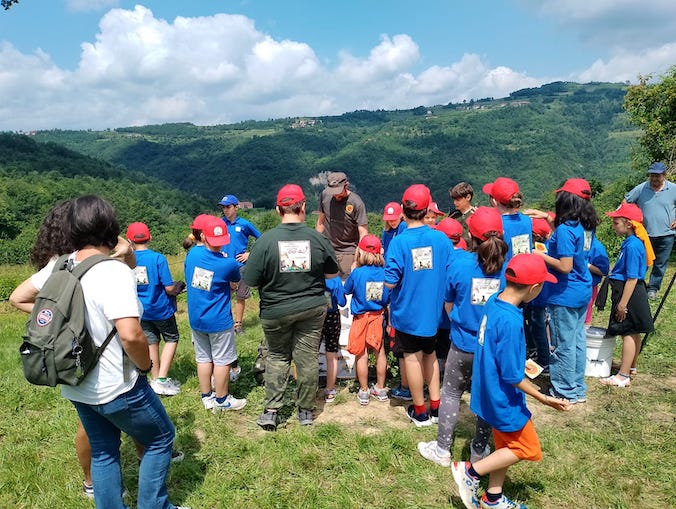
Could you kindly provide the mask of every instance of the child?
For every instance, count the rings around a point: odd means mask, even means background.
[[[322,328],[321,339],[325,345],[326,367],[326,387],[324,391],[325,399],[325,403],[333,403],[336,395],[336,383],[338,367],[338,360],[339,342],[341,330],[341,319],[339,307],[347,305],[342,281],[337,277],[325,279],[327,298],[331,302],[328,306],[327,314]]]
[[[407,225],[403,220],[401,205],[395,202],[390,202],[384,207],[383,217],[384,225],[381,240],[384,255],[386,255],[390,243],[392,239],[406,229]]]
[[[539,461],[542,455],[538,438],[525,401],[525,393],[542,403],[558,410],[569,410],[571,405],[566,401],[543,394],[524,376],[525,364],[525,340],[523,332],[523,317],[520,306],[536,297],[541,290],[544,280],[553,283],[557,280],[549,273],[542,259],[532,254],[520,254],[511,259],[505,270],[506,287],[501,293],[492,296],[487,303],[480,324],[473,364],[473,371],[470,406],[471,410],[493,427],[495,452],[476,462],[455,462],[450,466],[462,500],[466,508],[484,508],[505,509],[526,507],[510,500],[501,493],[508,467],[522,460]],[[479,501],[478,492],[480,477],[490,473],[488,488]]]
[[[518,185],[514,180],[504,177],[499,177],[495,182],[484,185],[483,191],[490,196],[492,206],[496,207],[502,215],[504,234],[504,240],[508,247],[506,261],[510,260],[513,255],[524,253],[530,253],[532,248],[532,219],[518,211],[523,203],[523,198]]]
[[[650,243],[642,223],[643,215],[638,205],[624,203],[616,211],[606,213],[613,221],[613,229],[619,236],[624,237],[616,263],[608,277],[612,291],[611,296],[612,307],[606,336],[622,335],[623,341],[621,364],[617,374],[600,380],[601,384],[623,388],[630,386],[630,367],[635,366],[641,344],[641,334],[653,332],[654,328],[644,279],[648,266],[652,264],[654,257]]]
[[[437,223],[439,217],[443,217],[445,215],[438,207],[437,202],[431,202],[428,209],[426,214],[423,220],[424,223],[433,228]]]
[[[462,237],[463,233],[463,225],[458,221],[450,217],[441,220],[436,226],[437,230],[443,233],[452,241],[454,249],[467,250],[467,244],[464,238]]]
[[[141,326],[147,338],[152,365],[151,372],[153,379],[150,384],[156,394],[172,396],[180,393],[180,385],[167,376],[177,348],[179,333],[175,317],[176,307],[175,296],[185,288],[185,284],[181,281],[174,282],[165,256],[148,248],[151,237],[147,224],[136,222],[129,225],[126,234],[135,251],[137,264],[134,269],[139,299],[143,305],[143,314],[141,320]],[[160,338],[164,339],[165,345],[160,358],[159,347]]]
[[[451,461],[450,450],[454,432],[459,416],[460,398],[470,386],[472,375],[472,365],[480,321],[488,298],[499,290],[502,283],[503,266],[507,247],[502,238],[503,229],[501,215],[495,208],[479,207],[467,222],[472,238],[473,252],[462,252],[457,255],[450,268],[445,297],[445,306],[451,317],[450,348],[444,371],[437,440],[429,442],[418,442],[418,450],[422,456],[442,466],[449,467]],[[478,417],[475,436],[470,446],[472,462],[490,454],[488,443],[491,427]]]
[[[389,400],[385,386],[387,364],[382,333],[382,322],[383,310],[389,299],[389,289],[384,286],[384,261],[381,251],[381,243],[375,235],[366,235],[360,240],[355,255],[356,268],[352,271],[344,286],[345,294],[352,294],[351,307],[353,318],[348,343],[348,352],[356,356],[356,370],[359,383],[358,400],[361,405],[368,405],[371,396],[382,402]],[[368,351],[369,347],[375,352],[377,380],[373,386],[368,387]]]
[[[598,286],[603,277],[607,275],[610,268],[609,258],[605,246],[599,241],[594,232],[592,234],[590,249],[587,252],[588,267],[592,278],[592,295],[588,305],[585,320],[585,326],[591,326],[593,309],[595,300],[598,294],[599,288]]]
[[[429,189],[425,185],[417,184],[406,189],[402,198],[403,211],[409,227],[390,243],[385,266],[385,285],[391,289],[390,321],[396,332],[396,339],[403,352],[407,375],[413,403],[407,410],[407,415],[416,426],[428,426],[437,421],[440,398],[439,371],[435,350],[440,308],[442,304],[448,271],[453,252],[451,244],[443,233],[431,229],[422,222],[431,201]],[[425,404],[423,385],[427,382],[431,417]]]
[[[212,215],[201,222],[201,240],[205,246],[192,248],[188,253],[185,262],[185,275],[188,282],[187,289],[188,312],[197,364],[198,379],[204,407],[214,412],[242,409],[246,404],[246,399],[237,399],[228,392],[228,381],[231,363],[236,359],[235,338],[230,302],[231,284],[239,281],[240,277],[239,267],[235,261],[223,256],[220,249],[229,242],[229,236],[223,222]],[[215,395],[211,388],[212,374],[214,378]]]
[[[460,182],[448,191],[456,209],[448,216],[460,222],[463,228],[463,238],[467,244],[471,241],[471,237],[468,230],[466,220],[473,214],[476,209],[471,203],[473,196],[473,188],[468,182]]]

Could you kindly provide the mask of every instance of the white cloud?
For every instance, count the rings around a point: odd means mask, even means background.
[[[113,7],[117,6],[119,4],[119,0],[67,0],[66,3],[68,8],[73,11],[99,11]]]
[[[587,69],[575,76],[575,80],[584,82],[595,81],[611,81],[615,82],[626,81],[636,82],[639,74],[648,75],[648,74],[659,75],[663,73],[676,63],[676,43],[669,43],[657,48],[648,49],[637,53],[619,52],[607,61],[597,60]]]

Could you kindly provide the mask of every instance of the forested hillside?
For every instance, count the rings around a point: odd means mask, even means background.
[[[635,128],[626,123],[622,107],[626,85],[605,83],[581,84],[560,82],[515,92],[505,99],[491,99],[402,111],[358,111],[335,117],[292,119],[203,127],[185,124],[120,128],[114,131],[53,131],[36,133],[35,140],[56,142],[77,151],[163,180],[186,191],[200,194],[213,203],[225,193],[231,193],[260,207],[272,207],[276,189],[285,182],[296,182],[304,186],[312,207],[322,187],[319,176],[324,172],[338,170],[348,172],[353,188],[363,197],[369,211],[378,211],[386,202],[399,199],[403,188],[414,182],[426,182],[443,209],[449,210],[448,188],[463,179],[478,187],[500,175],[507,175],[519,181],[528,201],[536,201],[567,177],[580,176],[605,184],[629,171],[630,152],[637,135]]]

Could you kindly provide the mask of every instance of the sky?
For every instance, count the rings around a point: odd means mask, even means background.
[[[133,2],[122,0],[22,0],[7,11],[0,11],[0,131],[52,129],[100,129],[174,122],[214,125],[275,118],[332,115],[363,109],[403,109],[490,97],[504,97],[516,90],[560,80],[581,82],[600,81],[636,83],[640,74],[659,77],[676,64],[676,0],[149,0]]]

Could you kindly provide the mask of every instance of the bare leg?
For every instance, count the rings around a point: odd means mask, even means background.
[[[163,350],[162,349],[161,359],[159,363],[158,378],[166,378],[167,376],[177,349],[177,342],[165,342]]]
[[[381,348],[376,354],[376,365],[377,381],[376,383],[377,387],[381,389],[385,387],[385,382],[387,371],[387,360],[385,352],[384,344],[381,344]]]
[[[208,363],[197,363],[197,371],[200,390],[201,394],[207,394],[211,393],[211,378],[214,373],[213,363]]]
[[[245,300],[243,299],[236,299],[235,304],[235,322],[243,323],[243,318],[245,307]]]
[[[84,481],[88,486],[92,486],[91,469],[91,449],[89,441],[81,421],[78,420],[78,427],[76,431],[74,443],[76,454],[84,475]]]
[[[326,389],[331,390],[335,388],[337,376],[338,366],[338,354],[335,352],[326,352],[327,372],[327,376]]]
[[[221,398],[225,397],[228,393],[228,385],[229,381],[230,365],[213,365],[213,372],[215,383],[215,392],[217,398]]]
[[[413,400],[413,405],[421,406],[425,404],[424,398],[423,385],[424,385],[422,364],[423,360],[423,355],[422,351],[414,353],[404,353],[404,361],[406,365],[406,369],[409,387]],[[438,381],[438,370],[437,372],[437,383]]]
[[[406,368],[406,364],[404,358],[400,358],[399,360],[400,374],[401,386],[407,388],[409,388],[408,378]]]
[[[151,375],[153,379],[157,379],[160,375],[160,366],[159,347],[159,343],[153,343],[149,345],[149,353],[152,364],[151,371]]]
[[[428,384],[429,398],[436,401],[440,400],[440,396],[439,365],[437,361],[436,353],[432,352],[431,354],[423,354],[423,371],[425,380]]]
[[[497,450],[485,458],[473,464],[474,469],[478,474],[482,476],[490,474],[487,492],[491,493],[501,493],[508,467],[519,462],[519,458],[511,451],[507,448],[502,448]]]
[[[368,351],[366,348],[363,353],[356,356],[356,368],[357,376],[360,386],[361,390],[368,390]]]
[[[619,370],[620,373],[624,375],[629,375],[631,366],[634,365],[640,350],[641,341],[640,334],[624,335],[623,340],[621,364]]]

